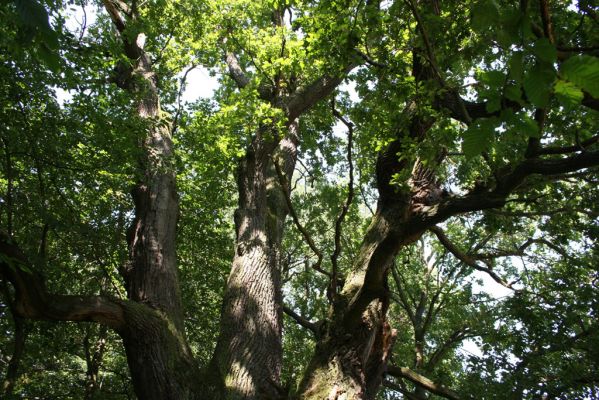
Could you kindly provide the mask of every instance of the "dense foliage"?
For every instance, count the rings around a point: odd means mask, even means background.
[[[281,398],[317,398],[319,354],[331,361],[339,358],[333,349],[343,335],[362,335],[360,329],[341,331],[355,301],[370,292],[377,300],[376,335],[359,340],[382,351],[375,396],[365,388],[363,398],[400,399],[599,399],[599,174],[599,8],[592,1],[506,0],[445,1],[173,0],[124,1],[118,0],[16,0],[0,4],[0,288],[0,370],[3,377],[2,398],[53,398],[120,399],[142,397],[132,382],[133,368],[125,348],[133,335],[98,319],[30,311],[25,293],[31,290],[64,295],[97,295],[128,307],[131,301],[162,313],[161,304],[138,300],[130,293],[131,233],[141,214],[130,193],[149,171],[174,171],[178,208],[176,250],[186,342],[208,383],[214,369],[226,370],[214,349],[223,328],[232,258],[241,256],[240,210],[246,195],[240,188],[259,137],[277,146],[297,125],[297,161],[290,162],[274,150],[265,157],[278,196],[267,193],[269,223],[286,227],[281,240],[273,234],[280,277],[278,313],[284,310],[281,370],[272,381]],[[148,130],[172,137],[174,157],[152,164],[153,148],[145,142]],[[388,259],[367,256],[379,216],[396,218],[398,226],[376,236]],[[145,79],[155,79],[159,113],[149,117],[139,111],[147,95]],[[362,398],[335,378],[341,389],[327,387],[325,399]],[[200,85],[219,82],[210,99],[197,96]],[[202,70],[204,81],[191,85],[187,78]],[[370,371],[363,365],[364,386],[370,388]],[[375,313],[371,297],[362,314]],[[380,260],[380,281],[370,275]],[[342,350],[350,354],[353,348],[343,341]],[[42,277],[28,286],[26,277]]]

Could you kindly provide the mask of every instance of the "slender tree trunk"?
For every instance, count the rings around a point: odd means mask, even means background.
[[[278,143],[264,139],[272,135],[265,126],[257,134],[239,166],[238,173],[239,206],[235,213],[236,248],[231,271],[224,296],[219,338],[213,358],[213,377],[220,387],[218,398],[239,399],[271,399],[281,397],[280,375],[282,364],[282,305],[280,267],[280,250],[287,209],[273,163],[275,159],[287,176],[291,176],[295,165],[297,148],[297,123],[292,123],[289,128],[288,135]]]
[[[19,367],[25,348],[26,338],[27,334],[24,319],[14,314],[13,313],[14,327],[13,352],[8,364],[2,387],[4,395],[8,397],[12,395],[19,375]]]
[[[88,328],[83,342],[87,368],[86,373],[85,393],[84,398],[86,400],[92,400],[100,387],[98,380],[104,353],[105,352],[108,329],[106,326],[100,326],[98,336],[94,344],[90,343],[90,329]]]

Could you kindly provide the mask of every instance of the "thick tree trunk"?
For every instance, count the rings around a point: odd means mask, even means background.
[[[103,0],[104,5],[123,41],[124,52],[132,64],[131,70],[124,68],[116,79],[117,84],[138,97],[137,115],[145,126],[146,134],[139,139],[140,153],[138,182],[132,191],[135,208],[135,218],[128,232],[129,262],[122,271],[129,299],[133,301],[124,308],[124,323],[117,330],[123,339],[135,391],[139,399],[192,399],[205,397],[199,387],[200,374],[185,337],[183,322],[183,309],[180,293],[176,260],[176,229],[178,214],[178,199],[175,181],[176,174],[171,133],[160,107],[156,75],[153,70],[150,58],[144,49],[145,35],[140,32],[132,38],[132,31],[136,25],[131,21],[139,17],[133,9],[130,14],[122,13],[122,5],[111,0]],[[126,29],[129,22],[135,26]]]
[[[265,127],[257,134],[238,168],[239,206],[235,213],[236,248],[231,271],[224,296],[219,338],[213,358],[213,378],[219,388],[218,398],[237,399],[271,399],[281,397],[280,375],[282,364],[282,304],[280,274],[280,249],[287,209],[273,163],[274,159],[290,177],[295,166],[297,141],[297,123],[292,123],[289,128],[288,135],[278,143],[263,138],[273,134]]]
[[[141,47],[137,47],[136,51],[139,55],[134,73],[138,75],[140,83],[132,89],[141,96],[137,113],[147,128],[147,135],[139,141],[142,152],[140,163],[140,178],[132,192],[135,208],[135,218],[128,232],[130,259],[123,272],[129,298],[135,302],[148,307],[156,312],[143,312],[142,308],[129,307],[125,316],[126,326],[121,332],[136,394],[141,399],[182,399],[203,398],[199,389],[199,371],[185,337],[175,249],[176,229],[178,214],[178,199],[175,182],[174,154],[169,129],[161,114],[155,76],[151,68],[150,60]]]
[[[386,275],[400,242],[407,243],[414,239],[406,237],[403,241],[398,235],[389,219],[395,213],[386,213],[379,210],[371,223],[352,272],[348,277],[342,291],[332,308],[330,322],[324,335],[317,344],[315,354],[308,367],[299,389],[299,399],[373,399],[379,389],[390,351],[396,333],[386,321],[386,314],[389,302]]]
[[[178,330],[170,318],[162,312],[150,309],[136,303],[132,303],[125,310],[125,328],[118,333],[122,336],[136,396],[140,399],[158,400],[167,399],[203,399],[208,398],[203,390],[198,368],[183,333]]]
[[[389,303],[387,276],[395,256],[400,249],[414,242],[422,235],[426,228],[416,216],[418,208],[415,199],[421,191],[402,191],[390,184],[392,176],[409,166],[405,159],[400,161],[397,155],[401,150],[401,140],[391,142],[379,156],[376,169],[379,198],[377,210],[367,231],[359,253],[340,293],[331,306],[329,324],[322,338],[318,341],[316,350],[299,387],[299,399],[374,399],[380,387],[396,334],[395,330],[387,323],[386,315]],[[416,118],[410,127],[413,137],[420,137],[429,125],[423,123]]]

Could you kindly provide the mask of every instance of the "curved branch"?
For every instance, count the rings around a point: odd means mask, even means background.
[[[460,396],[452,390],[440,384],[438,384],[426,377],[417,373],[406,367],[400,367],[389,365],[387,369],[388,374],[398,378],[406,379],[426,390],[432,393],[451,400],[459,400]]]
[[[507,202],[507,197],[531,175],[549,176],[572,172],[587,168],[599,166],[599,151],[587,151],[564,158],[554,159],[545,159],[533,158],[524,160],[517,165],[511,172],[499,177],[494,187],[490,184],[472,191],[468,194],[458,197],[449,197],[436,206],[430,207],[419,218],[419,223],[414,220],[413,229],[427,229],[436,224],[443,221],[452,216],[463,213],[501,207]]]
[[[298,230],[299,230],[307,244],[317,257],[317,262],[311,266],[312,268],[321,273],[331,278],[331,274],[321,268],[323,255],[319,248],[316,245],[310,234],[307,230],[301,223],[292,203],[289,191],[289,185],[276,159],[272,158],[272,159],[281,189],[284,195],[287,207]]]
[[[514,290],[512,284],[508,283],[493,271],[489,268],[481,266],[477,263],[475,258],[463,252],[453,243],[449,239],[441,228],[435,226],[428,229],[435,234],[439,240],[441,244],[459,260],[465,264],[479,271],[487,273],[494,281],[507,288]]]
[[[302,113],[309,109],[319,101],[323,99],[333,92],[333,91],[357,65],[353,63],[348,66],[337,76],[333,76],[326,74],[322,76],[307,86],[301,86],[287,99],[286,106],[289,120],[293,120],[300,116]]]
[[[302,316],[298,314],[290,308],[284,305],[283,306],[283,311],[297,323],[301,326],[309,330],[316,336],[318,336],[319,328],[319,322],[315,323],[310,321]]]
[[[125,325],[125,312],[122,301],[105,296],[79,296],[54,294],[48,293],[40,276],[30,270],[29,263],[19,248],[4,234],[0,234],[0,272],[2,277],[12,283],[15,289],[15,295],[14,308],[17,315],[24,318],[57,321],[91,321],[101,323],[117,330],[122,329]]]
[[[539,149],[537,154],[541,155],[564,154],[571,153],[584,150],[588,147],[598,142],[599,142],[599,135],[597,135],[583,141],[576,145],[572,146],[566,146],[562,147],[554,146],[550,146],[543,148]]]

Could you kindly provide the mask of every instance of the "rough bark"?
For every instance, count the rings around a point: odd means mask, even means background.
[[[13,393],[14,388],[19,376],[19,368],[25,348],[27,333],[24,319],[18,316],[11,307],[11,313],[13,317],[14,325],[14,334],[12,354],[8,364],[2,385],[2,391],[5,396],[10,397]],[[10,306],[10,300],[7,300]]]
[[[15,308],[17,316],[34,319],[80,321],[95,321],[114,329],[122,337],[135,391],[139,399],[190,399],[205,398],[200,387],[199,371],[185,338],[183,326],[183,310],[180,295],[175,252],[176,228],[178,209],[172,142],[168,125],[162,114],[158,97],[157,78],[153,71],[149,56],[144,51],[145,34],[141,33],[134,35],[126,30],[128,22],[137,17],[132,10],[124,11],[121,2],[104,0],[103,3],[122,41],[125,56],[130,60],[130,68],[119,68],[114,80],[121,88],[130,92],[137,101],[137,117],[145,132],[138,138],[140,151],[138,181],[132,191],[135,209],[135,218],[128,232],[129,262],[121,271],[126,284],[129,300],[125,301],[103,296],[66,296],[48,293],[43,280],[30,265],[27,258],[9,237],[0,237],[0,272],[15,288]]]
[[[287,210],[273,163],[277,162],[289,177],[295,166],[297,147],[297,122],[289,126],[288,135],[278,143],[264,138],[273,136],[266,126],[256,135],[244,158],[240,162],[238,173],[239,204],[235,214],[236,250],[224,298],[219,338],[214,355],[215,371],[218,375],[215,379],[222,384],[219,395],[225,398],[261,399],[281,397],[280,379],[282,352],[281,332],[282,328],[282,304],[280,274],[280,249]]]
[[[141,34],[135,47],[130,51],[138,55],[136,67],[133,72],[139,83],[132,89],[139,95],[138,114],[147,127],[147,135],[140,139],[141,155],[139,181],[132,191],[135,208],[135,218],[128,232],[129,262],[122,272],[126,283],[128,297],[136,303],[146,305],[155,312],[142,314],[141,308],[131,307],[126,309],[125,317],[127,324],[121,332],[136,394],[141,399],[185,399],[202,398],[202,392],[199,388],[199,371],[185,338],[183,323],[183,309],[180,294],[175,248],[178,201],[176,189],[172,142],[169,129],[161,114],[155,76],[151,68],[150,61],[139,41]]]
[[[22,318],[56,321],[87,321],[98,322],[115,330],[123,339],[135,390],[138,397],[142,399],[192,399],[205,398],[201,389],[198,370],[184,336],[164,312],[134,301],[117,299],[106,296],[67,296],[48,293],[43,281],[17,246],[8,237],[0,236],[0,252],[3,256],[0,262],[0,271],[3,277],[12,284],[15,290],[14,313]]]
[[[221,314],[220,334],[207,376],[213,384],[218,398],[245,399],[258,399],[279,398],[284,396],[280,380],[282,361],[282,308],[280,258],[283,229],[288,210],[274,162],[286,177],[286,185],[290,184],[296,160],[299,137],[297,119],[319,101],[331,94],[354,65],[348,63],[345,71],[337,75],[325,74],[306,85],[298,88],[290,87],[283,89],[265,84],[259,85],[258,92],[261,99],[284,111],[288,130],[281,139],[275,127],[263,126],[258,130],[239,165],[237,176],[239,201],[235,216],[236,243],[231,272],[226,286]],[[224,60],[227,64],[230,76],[241,91],[250,81],[238,58],[227,46],[225,41]],[[273,10],[274,25],[282,25],[280,10]]]
[[[396,333],[386,320],[386,314],[389,303],[388,289],[386,283],[386,274],[399,246],[404,245],[414,240],[414,236],[395,230],[398,209],[385,210],[380,207],[373,218],[352,271],[348,277],[336,303],[332,307],[329,325],[323,338],[318,343],[314,356],[299,387],[299,399],[367,399],[374,398],[380,386],[390,352]]]

